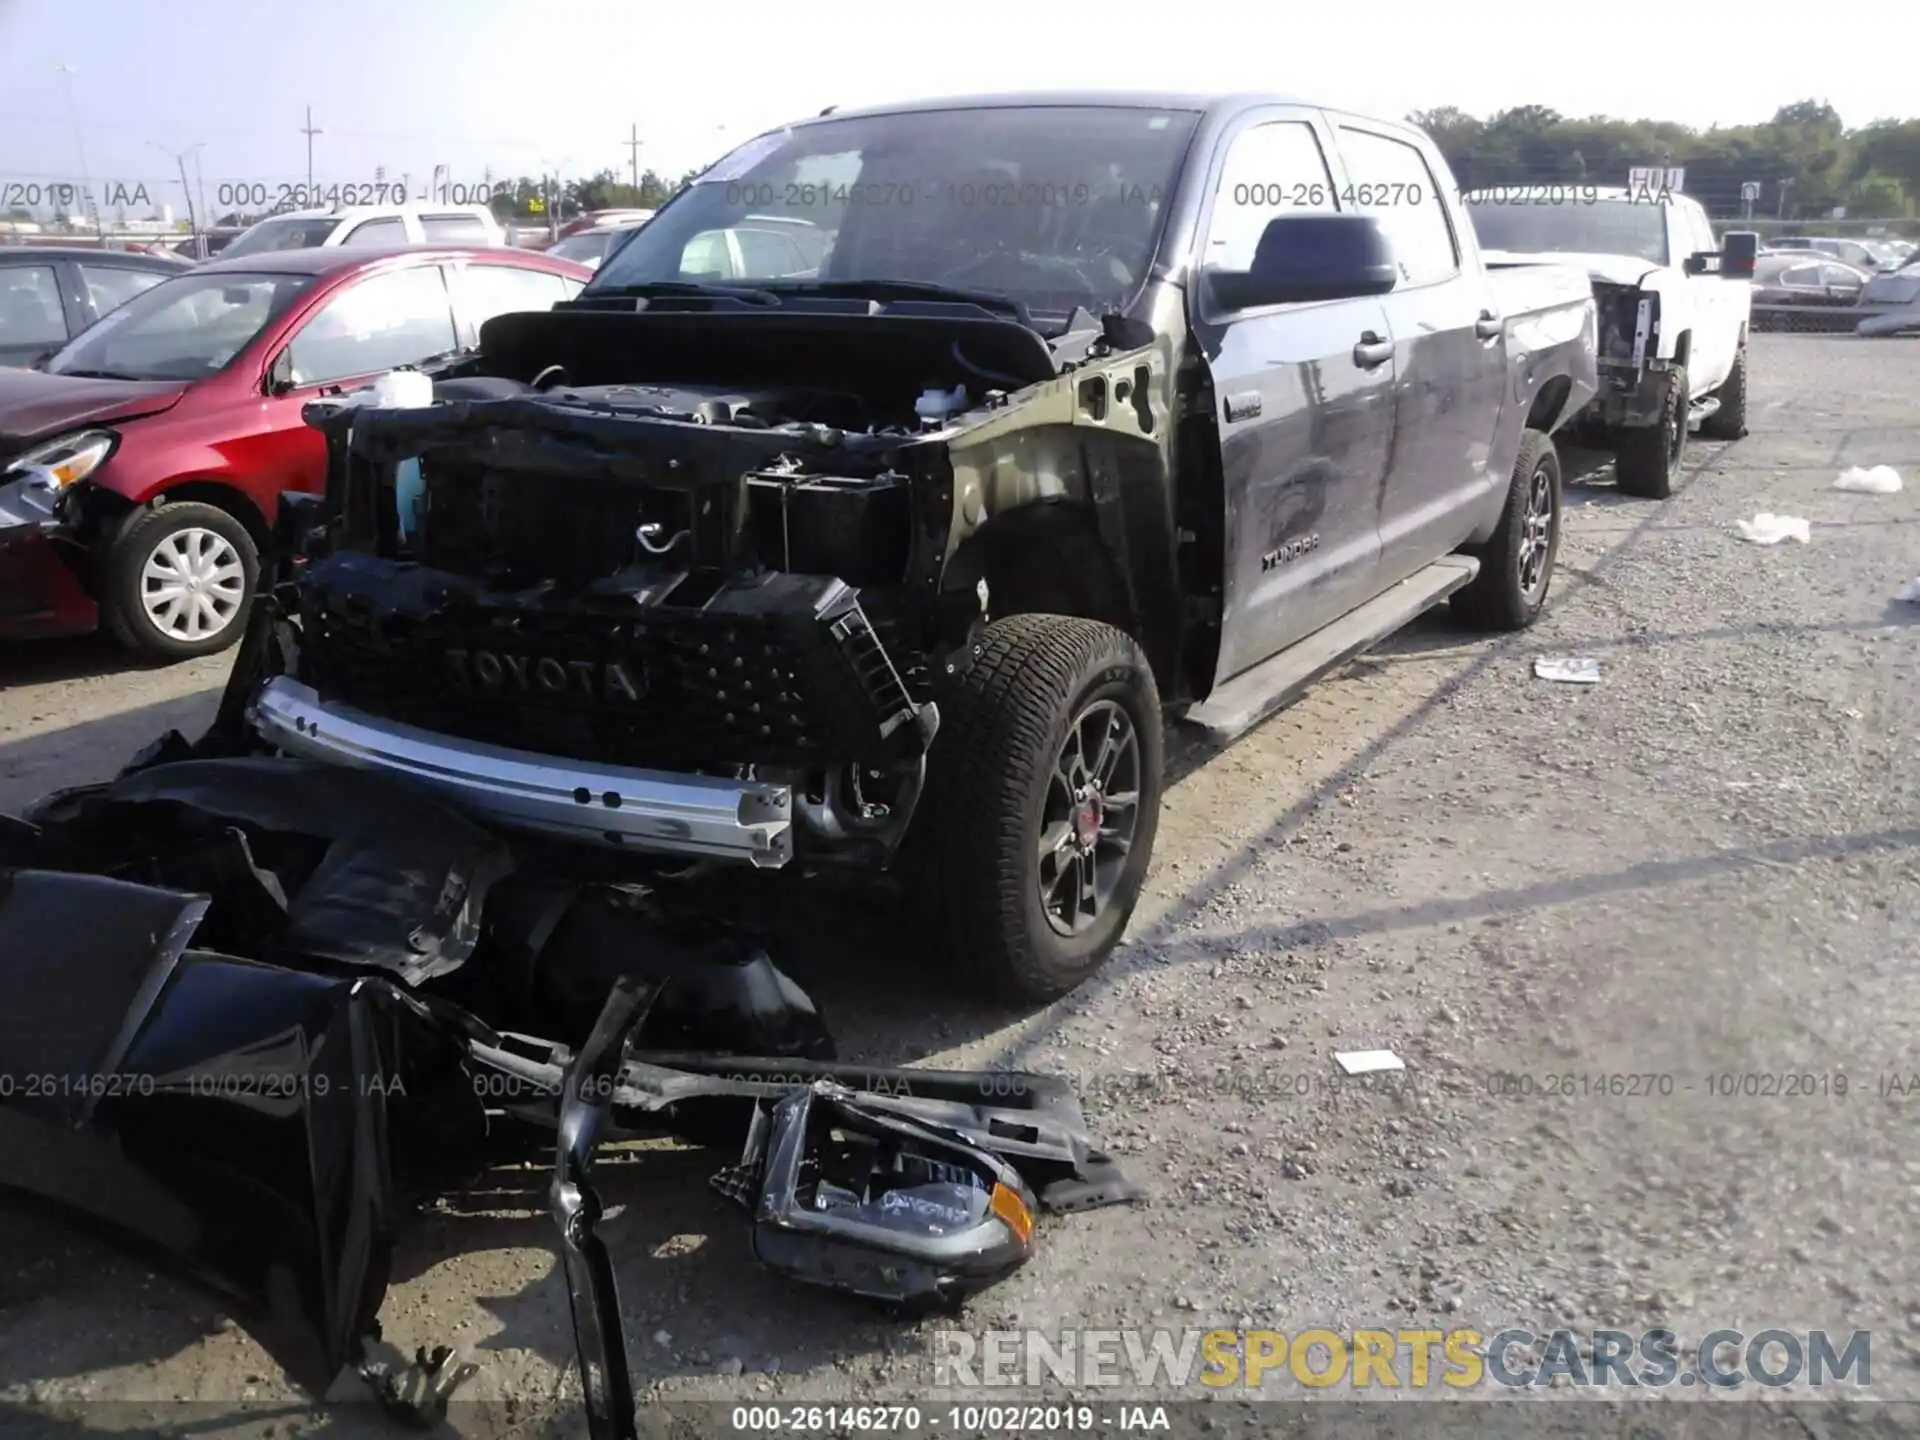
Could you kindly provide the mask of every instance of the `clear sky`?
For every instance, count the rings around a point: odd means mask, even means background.
[[[641,163],[670,175],[710,159],[755,131],[825,107],[937,94],[1047,87],[1275,90],[1387,116],[1450,103],[1477,113],[1528,103],[1568,113],[1667,118],[1698,126],[1754,122],[1794,99],[1828,99],[1850,125],[1920,113],[1920,2],[1863,0],[1819,8],[1713,0],[1312,0],[1108,0],[963,0],[789,0],[624,0],[0,0],[0,185],[88,175],[178,189],[169,151],[196,145],[204,184],[305,180],[305,106],[312,104],[316,180],[370,182],[377,164],[421,189],[440,162],[459,183],[550,168],[568,176],[627,165],[629,127],[638,125]]]

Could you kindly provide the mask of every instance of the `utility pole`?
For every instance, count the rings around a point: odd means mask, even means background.
[[[198,214],[207,216],[206,226],[210,230],[213,226],[213,218],[206,202],[202,156],[202,145],[196,144],[193,150],[195,162],[194,170],[196,188],[199,200]],[[204,236],[196,243],[196,251],[201,259],[210,258],[206,248],[210,241]]]
[[[184,156],[190,151],[196,153],[196,165],[198,161],[197,153],[204,142],[191,146],[188,151],[174,152],[157,142],[147,141],[149,145],[175,158],[182,190],[189,216],[189,225],[194,251],[200,254],[203,244],[194,199],[193,189],[188,179]]]
[[[104,248],[105,242],[104,220],[91,195],[91,186],[84,146],[84,138],[73,83],[76,68],[69,63],[61,62],[54,67],[61,74],[81,170],[81,209],[83,214],[91,211],[97,234]]]
[[[633,203],[637,206],[640,202],[639,193],[639,174],[637,160],[637,153],[640,143],[637,133],[637,123],[631,126],[628,147],[630,151],[631,183],[634,194]]]
[[[313,137],[324,132],[312,125],[311,105],[306,108],[306,123],[301,132],[306,136],[307,150],[307,185],[310,201],[314,183]]]

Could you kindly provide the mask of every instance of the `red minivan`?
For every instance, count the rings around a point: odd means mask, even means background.
[[[301,417],[302,407],[325,390],[360,385],[389,370],[474,346],[480,324],[498,313],[544,309],[576,294],[592,272],[578,263],[502,247],[333,248],[255,254],[201,264],[138,295],[30,370],[0,370],[0,639],[82,633],[103,621],[121,641],[156,658],[177,659],[214,653],[237,640],[257,578],[259,558],[282,492],[323,489],[326,443]]]

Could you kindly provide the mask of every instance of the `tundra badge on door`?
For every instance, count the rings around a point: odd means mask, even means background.
[[[1286,542],[1276,549],[1267,552],[1261,556],[1262,573],[1271,571],[1317,549],[1322,541],[1318,531]]]

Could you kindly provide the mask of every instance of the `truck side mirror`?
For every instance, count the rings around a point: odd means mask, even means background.
[[[1226,310],[1244,310],[1273,305],[1380,295],[1393,290],[1400,276],[1387,236],[1375,217],[1351,213],[1284,215],[1267,224],[1247,271],[1207,271],[1214,299]]]
[[[1722,239],[1720,272],[1723,278],[1751,279],[1754,275],[1760,238],[1757,232],[1727,231]]]

